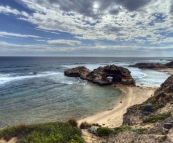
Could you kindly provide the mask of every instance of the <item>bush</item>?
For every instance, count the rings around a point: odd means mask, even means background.
[[[101,127],[97,129],[98,136],[102,137],[105,136],[109,136],[111,132],[111,130],[109,128],[105,127]]]
[[[137,133],[138,134],[144,134],[142,133],[148,129],[144,128],[140,128],[138,129],[132,129],[132,131]]]
[[[171,112],[166,113],[161,115],[156,116],[152,116],[143,120],[143,123],[154,123],[160,120],[163,120],[171,116]]]
[[[153,110],[153,105],[150,103],[148,103],[142,106],[142,110],[148,112],[152,112]]]
[[[62,122],[57,122],[53,123],[48,123],[40,124],[28,125],[26,126],[22,125],[14,127],[8,127],[0,131],[0,138],[6,137],[5,138],[7,141],[13,137],[17,137],[22,141],[20,142],[29,143],[68,143],[73,141],[76,143],[85,143],[83,142],[84,140],[80,137],[81,135],[81,130],[76,127],[73,126],[68,123]]]
[[[69,143],[85,143],[84,139],[79,136],[77,134],[73,136]]]
[[[77,127],[78,123],[77,123],[76,119],[72,118],[67,121],[67,122],[71,125],[75,127]]]
[[[90,127],[91,127],[91,123],[90,125],[89,123],[85,121],[86,122],[82,122],[80,125],[80,129],[86,129]]]
[[[120,127],[114,128],[114,132],[115,134],[119,134],[121,132],[131,130],[131,127],[129,126],[124,126]]]

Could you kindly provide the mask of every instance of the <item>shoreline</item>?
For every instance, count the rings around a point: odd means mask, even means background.
[[[123,121],[123,114],[126,113],[127,108],[136,104],[140,104],[147,100],[152,95],[153,95],[155,91],[158,87],[152,86],[154,87],[138,86],[127,86],[118,84],[115,88],[117,88],[121,90],[123,95],[122,96],[115,104],[110,110],[102,111],[93,115],[87,117],[82,119],[78,120],[79,125],[83,122],[94,123],[98,123],[99,125],[111,128],[117,127],[122,125]]]

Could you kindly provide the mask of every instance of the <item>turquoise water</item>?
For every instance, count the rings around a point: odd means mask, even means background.
[[[89,58],[85,57],[71,58],[45,57],[0,57],[0,128],[6,126],[19,124],[23,122],[27,124],[41,122],[55,121],[66,120],[73,117],[79,119],[113,107],[116,102],[121,96],[121,91],[118,89],[111,87],[112,86],[103,87],[92,84],[78,78],[73,78],[64,76],[64,70],[74,67],[83,65],[92,70],[100,66],[104,66],[109,64],[113,64],[125,67],[130,69],[131,73],[137,84],[149,85],[153,86],[154,85],[158,86],[169,76],[168,74],[149,70],[142,70],[135,68],[130,68],[127,66],[138,62],[162,62],[167,63],[166,58],[160,61],[160,58],[100,58],[102,57],[96,58]]]

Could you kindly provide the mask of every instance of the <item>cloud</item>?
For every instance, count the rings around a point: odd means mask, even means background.
[[[9,14],[20,15],[26,17],[28,17],[28,14],[27,13],[23,11],[21,12],[16,9],[10,8],[12,7],[0,5],[0,13]]]
[[[173,16],[173,1],[170,7],[170,12]]]
[[[152,1],[150,0],[115,0],[116,3],[121,5],[127,9],[129,11],[135,11],[142,7],[143,7],[149,3],[150,2]]]
[[[48,45],[49,44],[54,44],[59,45],[63,46],[61,45],[66,46],[73,46],[81,44],[81,42],[80,41],[72,40],[47,40]]]
[[[27,35],[15,33],[10,33],[2,31],[0,31],[0,37],[7,37],[5,36],[12,37],[16,37],[29,38],[42,38],[39,36],[31,35]]]
[[[152,47],[157,46],[155,47],[164,46],[173,43],[171,38],[173,34],[172,22],[170,13],[173,14],[173,5],[171,0],[160,0],[156,1],[152,0],[88,0],[72,0],[74,1],[66,0],[15,0],[32,11],[33,12],[29,14],[20,12],[8,7],[9,11],[12,9],[13,13],[17,13],[14,15],[23,15],[22,17],[18,17],[19,20],[23,20],[28,22],[34,25],[36,29],[43,30],[41,31],[58,34],[60,37],[63,31],[73,37],[78,39],[77,41],[73,40],[50,40],[46,41],[49,46],[65,47],[70,48],[75,46],[80,47],[83,43],[79,41],[81,40],[92,42],[99,41],[103,41],[104,44],[111,43],[108,47],[113,45],[114,47],[119,46],[132,45],[132,46],[128,48],[137,47],[143,47],[149,45]],[[102,48],[99,45],[98,48]]]

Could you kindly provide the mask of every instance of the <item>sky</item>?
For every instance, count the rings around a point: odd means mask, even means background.
[[[79,57],[88,56],[120,57],[172,57],[173,53],[173,0],[0,0],[0,56],[81,56]]]

